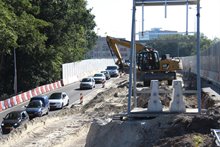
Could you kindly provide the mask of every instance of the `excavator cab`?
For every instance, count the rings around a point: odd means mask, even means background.
[[[158,52],[153,49],[147,48],[149,49],[146,49],[142,51],[137,54],[137,65],[139,70],[142,71],[146,71],[159,70],[160,66],[160,64]]]

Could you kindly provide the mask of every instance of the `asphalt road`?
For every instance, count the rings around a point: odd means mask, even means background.
[[[96,87],[92,89],[84,90],[80,90],[79,87],[80,82],[76,82],[72,84],[70,84],[68,85],[55,90],[49,92],[44,94],[45,95],[49,96],[50,95],[55,92],[66,92],[70,99],[70,105],[74,103],[76,103],[76,101],[78,101],[80,97],[80,93],[84,94],[82,95],[84,96],[88,95],[94,90],[96,90],[102,88],[102,84],[96,84]],[[21,104],[15,106],[11,108],[5,110],[1,112],[0,113],[0,122],[2,122],[2,121],[6,114],[7,114],[12,111],[16,110],[20,110],[25,109],[25,105],[27,105],[29,101],[25,102]],[[60,110],[56,110],[54,111],[50,111],[49,115],[50,115]],[[111,79],[106,82],[109,82],[113,79]]]

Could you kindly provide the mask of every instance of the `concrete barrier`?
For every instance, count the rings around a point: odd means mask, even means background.
[[[96,73],[106,69],[106,66],[111,65],[115,65],[114,60],[112,59],[87,59],[89,60],[84,60],[79,62],[69,63],[63,64],[62,67],[62,76],[63,84],[66,85],[67,85],[80,80],[85,77],[90,76]]]
[[[151,94],[150,98],[148,102],[148,111],[151,112],[162,112],[162,104],[159,97],[159,84],[158,80],[151,80]]]
[[[182,81],[178,80],[173,80],[172,87],[173,85],[172,99],[170,103],[170,106],[169,111],[172,112],[186,112],[186,108],[185,103],[183,99],[182,88]]]

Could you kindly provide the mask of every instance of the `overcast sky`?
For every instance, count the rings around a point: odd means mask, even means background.
[[[114,37],[118,37],[125,38],[130,40],[131,32],[132,8],[133,0],[88,0],[88,8],[92,8],[92,14],[96,15],[95,19],[97,26],[95,30],[99,35],[104,36],[108,35]],[[156,27],[165,30],[170,30],[182,32],[186,32],[186,6],[167,6],[167,18],[165,18],[165,6],[157,7],[159,6],[149,7],[149,6],[144,8],[144,30],[149,30]],[[212,39],[216,37],[220,38],[220,0],[201,0],[201,23],[200,28],[202,33],[203,33],[207,36]],[[196,6],[188,6],[190,7],[188,15],[188,31],[192,32],[196,31]],[[142,32],[142,14],[141,7],[137,7],[136,16],[136,32]]]

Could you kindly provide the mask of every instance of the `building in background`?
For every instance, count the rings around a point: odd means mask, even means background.
[[[110,58],[117,59],[115,55],[114,54],[113,52],[111,55],[111,52],[106,41],[106,37],[101,37],[99,36],[97,41],[95,47],[87,53],[86,57],[88,58],[86,59],[93,59]],[[120,45],[118,45],[118,47],[120,51],[121,55],[124,60],[128,60],[130,56],[130,49]],[[112,56],[113,54],[113,58]]]
[[[94,59],[107,58],[111,58],[111,53],[106,42],[106,41],[105,37],[101,37],[99,36],[97,40],[96,44],[93,49],[88,52],[87,54],[87,58],[90,59]]]
[[[181,35],[185,35],[185,32],[180,32],[168,30],[161,30],[161,28],[152,28],[152,29],[148,31],[140,32],[136,33],[138,34],[138,37],[140,41],[147,40],[151,40],[156,39],[162,36],[173,35],[179,34]],[[190,34],[195,34],[191,32],[190,32]]]

